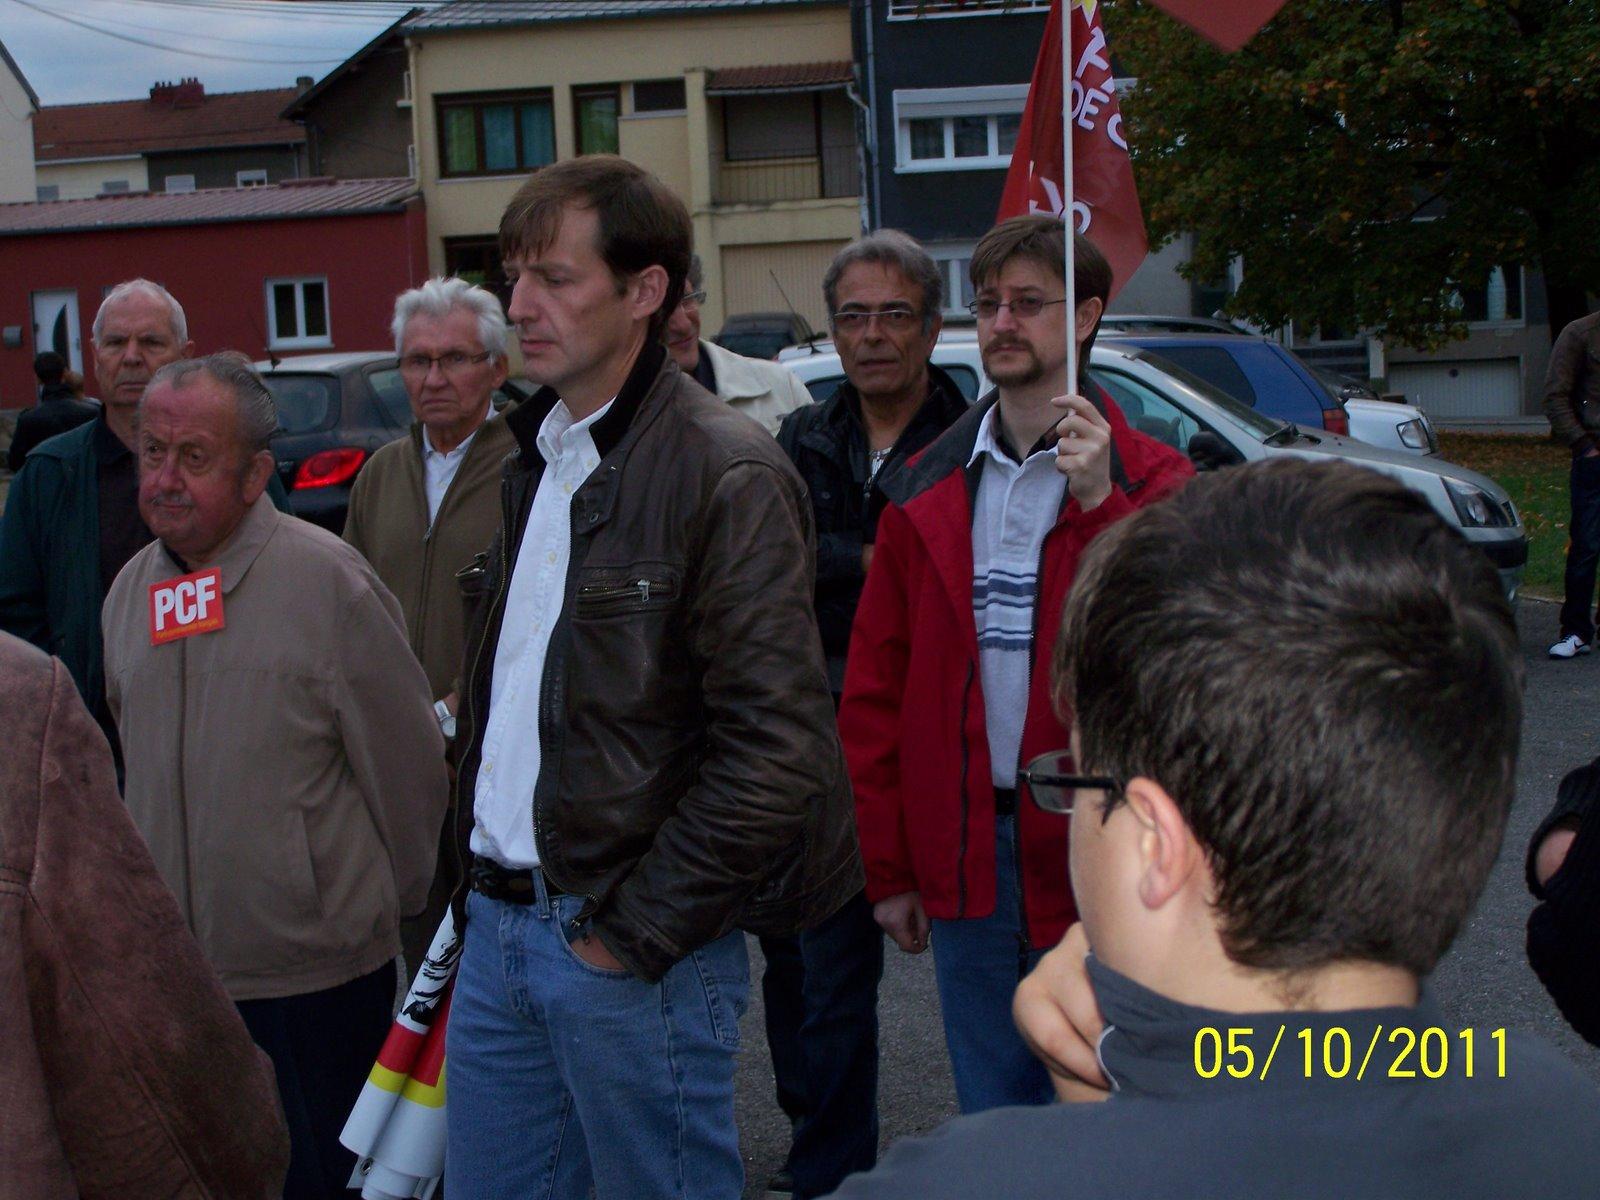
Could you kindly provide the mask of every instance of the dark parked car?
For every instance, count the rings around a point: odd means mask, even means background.
[[[1202,317],[1132,314],[1106,314],[1102,319],[1100,329],[1103,334],[1170,334],[1213,333],[1249,336],[1249,331],[1223,319]]]
[[[753,358],[772,360],[786,347],[811,340],[818,336],[803,316],[789,312],[759,312],[738,314],[728,317],[713,342],[735,353]]]
[[[1340,399],[1310,369],[1282,345],[1265,337],[1235,333],[1179,334],[1144,334],[1102,329],[1102,336],[1121,345],[1132,345],[1153,351],[1263,414],[1341,435],[1350,435],[1349,415]]]
[[[406,434],[412,422],[411,408],[394,352],[376,351],[307,355],[254,364],[275,399],[280,427],[271,444],[281,481],[288,494],[291,513],[339,534],[343,530],[351,487],[357,474],[378,448]],[[509,382],[493,401],[497,410],[527,395],[523,388]]]

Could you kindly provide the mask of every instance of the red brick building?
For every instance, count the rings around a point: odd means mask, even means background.
[[[304,179],[259,187],[103,196],[90,199],[0,205],[0,407],[21,408],[34,403],[33,356],[53,348],[85,375],[89,395],[94,395],[91,323],[106,292],[119,281],[142,276],[164,284],[183,305],[198,352],[235,348],[253,359],[302,353],[383,349],[392,345],[388,329],[395,295],[427,278],[428,266],[423,202],[413,179],[352,180]]]

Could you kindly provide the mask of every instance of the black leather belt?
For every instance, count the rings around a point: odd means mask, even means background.
[[[532,869],[511,869],[485,857],[475,856],[469,874],[470,888],[489,898],[513,904],[532,904],[537,900]],[[564,891],[545,876],[546,891],[549,896],[564,895]]]
[[[996,787],[994,791],[995,795],[995,813],[997,817],[1014,815],[1017,811],[1018,795],[1016,788],[1002,788]]]

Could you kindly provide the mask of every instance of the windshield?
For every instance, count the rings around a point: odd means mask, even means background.
[[[337,412],[338,379],[333,375],[313,374],[282,374],[268,371],[262,379],[273,396],[278,416],[279,432],[289,434],[304,433],[325,428]]]
[[[1130,351],[1131,356],[1145,362],[1172,378],[1220,409],[1230,418],[1263,441],[1282,429],[1287,422],[1264,416],[1190,371],[1153,351],[1139,349]]]

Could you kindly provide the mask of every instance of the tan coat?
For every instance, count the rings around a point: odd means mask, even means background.
[[[289,1150],[273,1072],[207,965],[118,796],[109,746],[80,699],[64,665],[8,635],[0,634],[0,690],[6,715],[0,725],[0,1196],[8,1200],[263,1200],[280,1195]]]
[[[717,387],[717,395],[735,409],[754,419],[775,438],[787,413],[812,402],[810,393],[796,375],[780,364],[739,355],[713,343],[701,340],[701,353],[709,357]]]
[[[464,609],[456,573],[488,546],[500,524],[500,475],[502,462],[516,444],[503,419],[496,415],[480,427],[442,501],[431,530],[429,523],[420,426],[412,426],[411,435],[380,448],[358,477],[353,487],[343,537],[370,562],[381,581],[396,595],[404,614],[410,646],[425,669],[434,700],[451,693],[463,669]]]
[[[253,506],[214,564],[221,569],[225,628],[152,647],[148,614],[149,585],[183,574],[159,541],[144,547],[117,576],[102,613],[110,709],[117,720],[127,765],[126,803],[202,947],[234,1000],[273,998],[324,990],[375,970],[399,953],[399,917],[424,908],[448,793],[442,739],[431,708],[425,676],[406,643],[400,607],[361,557],[329,533],[276,511],[264,497]]]

